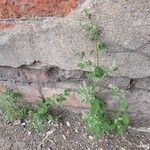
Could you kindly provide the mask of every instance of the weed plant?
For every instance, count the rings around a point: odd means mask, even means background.
[[[26,119],[27,120],[29,120],[27,125],[31,130],[38,131],[42,131],[43,127],[43,124],[47,121],[53,121],[57,119],[58,118],[57,116],[53,114],[51,110],[54,105],[59,105],[63,103],[69,93],[69,91],[67,90],[63,90],[65,91],[61,93],[47,98],[39,101],[36,107],[33,107],[30,105],[25,104],[20,101],[21,97],[20,98],[20,94],[16,93],[11,90],[7,90],[7,91],[3,93],[4,94],[0,96],[0,111],[1,109],[3,114],[2,117],[4,121],[12,122],[16,120],[18,120],[22,121]]]
[[[116,86],[111,84],[107,87],[111,90],[112,96],[117,96],[119,99],[119,105],[118,110],[114,112],[110,115],[106,109],[106,105],[100,95],[100,91],[97,90],[97,87],[100,86],[100,82],[104,79],[106,78],[114,72],[117,68],[114,61],[111,66],[106,69],[100,66],[99,61],[99,56],[102,51],[106,48],[106,44],[99,38],[100,32],[100,30],[92,23],[91,18],[91,14],[90,16],[88,12],[88,19],[90,19],[91,20],[87,22],[89,23],[81,24],[82,29],[88,34],[90,38],[95,44],[95,50],[90,52],[95,58],[95,61],[87,60],[84,59],[85,52],[81,52],[80,56],[80,60],[77,66],[81,69],[86,69],[90,70],[86,73],[87,82],[84,81],[82,85],[79,87],[78,92],[83,102],[85,102],[90,106],[90,110],[86,113],[83,116],[83,121],[84,121],[87,128],[95,137],[97,137],[101,134],[108,133],[116,133],[117,135],[121,135],[125,131],[128,126],[129,122],[129,117],[127,111],[127,102],[125,97],[121,90]]]

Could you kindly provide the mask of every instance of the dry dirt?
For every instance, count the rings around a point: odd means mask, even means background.
[[[149,150],[150,148],[150,132],[140,132],[136,130],[130,129],[128,129],[124,135],[120,137],[116,137],[113,135],[109,135],[101,136],[99,139],[95,140],[90,134],[85,131],[85,128],[81,120],[81,114],[76,113],[68,111],[69,110],[60,110],[56,112],[62,114],[64,118],[62,122],[45,124],[43,128],[43,132],[40,133],[36,132],[32,132],[27,129],[24,124],[17,123],[9,124],[4,124],[2,121],[0,124],[0,150]]]

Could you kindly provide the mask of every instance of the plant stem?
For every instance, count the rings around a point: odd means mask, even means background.
[[[99,68],[99,52],[97,48],[96,50],[96,57],[97,65]]]

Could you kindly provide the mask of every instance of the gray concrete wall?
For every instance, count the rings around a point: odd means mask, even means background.
[[[72,11],[72,13],[66,17],[62,18],[58,17],[34,18],[26,19],[9,19],[1,20],[1,23],[11,23],[15,24],[15,27],[0,31],[0,65],[3,66],[19,67],[23,65],[30,65],[35,61],[39,61],[48,66],[55,66],[60,69],[69,70],[74,70],[78,69],[77,67],[78,60],[72,50],[75,50],[76,52],[85,51],[87,55],[86,59],[92,59],[89,53],[95,46],[93,42],[89,38],[81,29],[79,23],[85,21],[84,13],[84,9],[88,9],[92,14],[92,22],[102,30],[101,38],[107,43],[106,51],[101,56],[100,63],[105,67],[110,65],[115,59],[118,69],[111,78],[102,84],[102,88],[106,88],[109,83],[114,83],[124,90],[129,103],[129,111],[135,120],[140,120],[141,118],[147,121],[146,125],[149,125],[150,121],[150,69],[150,1],[146,0],[127,0],[129,1],[121,0],[117,1],[113,0],[86,0],[81,4],[80,4],[76,10]],[[138,81],[132,91],[127,89],[131,79],[136,79]],[[114,101],[106,91],[104,96],[109,104],[113,106]]]

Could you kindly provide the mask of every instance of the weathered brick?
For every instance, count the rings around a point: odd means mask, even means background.
[[[76,93],[72,91],[71,93],[70,91],[70,93],[65,102],[64,101],[64,106],[72,108],[79,108],[77,109],[82,108],[86,108],[84,109],[88,108],[88,107],[86,104],[82,103],[78,95],[76,94],[74,94]],[[50,96],[52,96],[60,93],[64,91],[64,89],[58,88],[60,89],[56,88],[57,89],[53,88],[45,87],[47,88],[42,88],[42,95],[46,98]]]
[[[7,90],[5,89],[10,89],[14,91],[15,92],[19,92],[21,94],[22,98],[23,99],[28,102],[32,102],[32,103],[37,101],[38,100],[42,98],[42,96],[39,89],[38,85],[32,84],[30,86],[28,85],[24,86],[20,84],[14,84],[8,81],[0,81],[0,94],[1,94]]]
[[[72,9],[76,7],[76,0],[1,0],[0,3],[0,18],[15,18],[26,17],[43,16],[49,16],[58,15],[63,16],[69,14],[69,13]]]
[[[7,29],[15,27],[15,24],[7,23],[0,23],[0,30]]]

